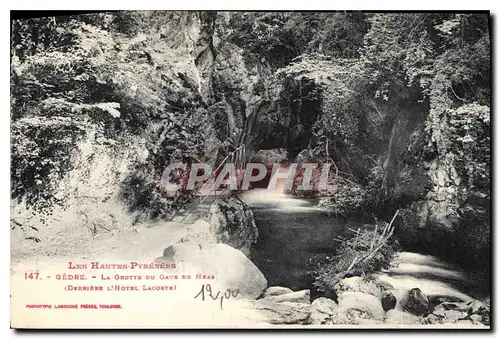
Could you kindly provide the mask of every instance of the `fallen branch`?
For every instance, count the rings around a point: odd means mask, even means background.
[[[395,213],[395,214],[392,219],[389,225],[390,228],[393,223],[399,212],[399,208]]]
[[[358,228],[356,234],[356,236],[354,244],[354,248],[357,246],[358,242],[358,240],[360,228]]]
[[[372,250],[375,243],[375,237],[370,246],[370,251]],[[377,234],[378,226],[376,223],[375,226],[374,234]]]
[[[399,212],[399,208],[395,213],[389,224],[386,224],[383,229],[380,237],[374,237],[370,244],[370,248],[367,254],[361,257],[356,256],[353,261],[348,268],[347,271],[349,271],[356,265],[366,261],[370,259],[385,245],[388,240],[393,234],[395,227],[394,222]],[[355,231],[349,228],[350,231],[356,232],[356,237],[354,243],[354,249],[356,246],[359,234],[359,230]],[[378,228],[376,224],[375,232],[376,234]]]
[[[349,267],[348,267],[347,271],[350,271],[354,266],[357,262],[358,258],[359,257],[355,257],[353,261]]]

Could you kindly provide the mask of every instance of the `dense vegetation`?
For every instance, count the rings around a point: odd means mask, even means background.
[[[384,238],[378,243],[377,250],[372,245],[375,239],[381,238],[382,232],[381,228],[377,230],[363,230],[356,236],[347,240],[339,245],[334,256],[329,256],[324,259],[319,261],[314,283],[315,288],[319,291],[326,293],[334,290],[336,284],[345,277],[359,275],[368,279],[374,274],[391,267],[396,259],[396,251],[400,249],[397,242],[390,238]],[[354,262],[355,258],[360,261]],[[366,259],[361,261],[362,257]]]
[[[321,159],[334,162],[338,171],[337,190],[323,193],[322,205],[344,215],[373,214],[386,218],[398,208],[402,208],[398,231],[401,242],[409,248],[438,253],[488,273],[490,242],[490,39],[488,16],[483,14],[423,13],[393,14],[291,14],[289,17],[253,14],[253,33],[248,32],[249,45],[260,51],[259,42],[265,41],[268,62],[279,67],[275,74],[279,84],[275,109],[271,108],[263,122],[271,120],[274,125],[269,135],[281,133],[291,157],[297,156],[304,161]],[[331,37],[342,37],[341,42],[331,43]],[[296,36],[307,37],[307,42],[296,40]],[[288,52],[279,54],[271,52],[276,49]],[[325,24],[333,19],[338,24]]]
[[[174,50],[167,41],[151,35],[170,18],[164,14],[125,12],[114,14],[94,14],[75,17],[35,18],[13,22],[11,87],[12,91],[12,197],[49,216],[55,208],[75,202],[69,198],[76,198],[80,203],[99,205],[120,193],[132,210],[140,210],[154,217],[172,207],[172,200],[163,197],[157,184],[166,163],[200,155],[203,146],[202,127],[206,118],[205,109],[196,88],[183,80],[186,69],[178,59],[184,51],[180,49]],[[104,171],[110,181],[88,192],[94,183],[88,173],[100,166],[108,166]],[[77,177],[78,183],[64,182],[70,173]],[[97,200],[88,201],[88,195],[97,195]],[[86,154],[82,148],[88,144],[92,145]],[[82,152],[75,152],[79,147]]]
[[[486,14],[426,13],[192,13],[160,12],[121,12],[12,21],[12,112],[12,197],[27,210],[47,216],[82,199],[99,211],[107,201],[118,201],[141,218],[164,218],[181,206],[190,196],[170,197],[157,186],[163,169],[171,161],[215,161],[242,142],[252,150],[285,148],[289,160],[333,162],[337,189],[322,193],[321,205],[345,216],[389,217],[400,207],[397,232],[403,245],[466,260],[486,273],[490,247],[490,44],[489,19]],[[94,188],[96,176],[108,180]],[[92,218],[92,209],[84,213]]]

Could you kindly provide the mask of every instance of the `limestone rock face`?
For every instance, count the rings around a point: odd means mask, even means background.
[[[261,163],[267,166],[272,167],[275,163],[279,163],[287,159],[287,153],[286,149],[282,148],[278,149],[260,150],[253,156],[252,161],[255,162]]]
[[[427,195],[424,209],[422,211],[433,220],[446,227],[451,228],[456,220],[456,210],[458,206],[458,190],[461,180],[456,171],[452,160],[449,154],[431,162],[429,166],[429,175],[434,187]]]
[[[225,39],[228,33],[230,35],[229,22],[224,23],[225,20],[230,20],[230,13],[227,19],[220,18],[215,23],[214,47],[217,51],[215,58],[210,68],[212,73],[211,88],[212,96],[218,98],[218,103],[213,108],[219,119],[225,122],[228,140],[233,144],[238,144],[240,136],[245,135],[241,141],[246,142],[250,135],[254,136],[261,133],[257,123],[247,123],[247,121],[258,117],[259,113],[270,105],[269,82],[273,72],[269,66],[253,58],[249,58],[244,49]]]
[[[210,232],[215,238],[217,242],[226,244],[239,250],[247,256],[251,254],[251,247],[257,242],[258,232],[251,209],[239,199],[232,197],[221,199],[214,202],[210,207],[211,214],[209,222],[210,226]]]
[[[311,305],[311,323],[315,325],[328,324],[335,324],[337,321],[337,311],[338,305],[331,299],[322,297],[314,300]]]
[[[267,280],[257,267],[240,251],[224,244],[209,244],[204,246],[196,244],[186,243],[180,243],[166,248],[163,256],[157,259],[157,261],[176,263],[179,269],[185,270],[187,272],[205,272],[214,276],[216,278],[210,281],[212,288],[221,290],[232,289],[238,289],[239,293],[238,297],[242,299],[255,299],[260,296],[267,287]]]

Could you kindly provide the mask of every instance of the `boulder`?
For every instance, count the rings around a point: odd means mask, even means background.
[[[282,302],[304,303],[310,303],[310,290],[306,289],[308,290],[303,290],[295,292],[279,295],[267,297],[261,300],[265,300],[279,303]]]
[[[267,289],[264,294],[264,297],[268,297],[277,296],[293,292],[294,291],[289,288],[280,286],[272,286],[268,288]]]
[[[429,314],[429,315],[421,320],[421,323],[424,324],[431,325],[435,324],[439,324],[440,322],[440,317],[434,314]]]
[[[198,219],[194,221],[193,224],[192,223],[194,229],[196,229],[209,230],[210,226],[210,224],[205,220],[202,219]]]
[[[389,324],[402,325],[411,325],[420,323],[420,318],[417,316],[410,313],[409,313],[394,309],[392,309],[387,312],[385,316],[385,323]]]
[[[474,314],[482,316],[481,317],[481,322],[486,325],[490,325],[490,306],[477,300],[472,300],[474,301],[470,301],[466,304],[468,308],[467,310],[469,314],[474,315]]]
[[[378,298],[382,298],[382,292],[381,288],[377,286],[374,282],[366,280],[361,277],[355,276],[357,277],[351,277],[342,279],[334,286],[334,290],[337,295],[339,295],[345,292],[359,292],[372,295]]]
[[[478,314],[489,313],[490,311],[488,306],[478,300],[473,300],[466,303],[468,311],[471,314]]]
[[[454,323],[460,320],[465,319],[468,317],[468,313],[466,312],[455,310],[448,310],[444,311],[443,317],[441,320],[442,323]]]
[[[463,300],[457,297],[449,296],[436,295],[432,296],[428,296],[429,302],[433,305],[435,306],[445,302],[462,302]]]
[[[394,290],[394,286],[388,282],[380,280],[377,280],[375,283],[378,288],[383,291],[389,291]]]
[[[241,301],[242,305],[238,308],[245,310],[245,316],[250,320],[258,322],[277,325],[282,324],[306,324],[310,323],[311,309],[311,304],[284,302],[278,303],[263,299],[259,300],[249,300]]]
[[[441,304],[439,305],[437,305],[433,310],[432,314],[433,314],[439,317],[443,317],[444,315],[444,313],[447,309]]]
[[[177,269],[190,274],[194,272],[214,275],[215,279],[209,281],[213,289],[218,289],[222,290],[231,289],[238,289],[239,293],[238,297],[244,299],[255,299],[260,296],[267,287],[267,280],[257,267],[240,251],[224,244],[210,244],[202,246],[198,244],[182,243],[170,246],[166,248],[162,257],[156,259],[157,262],[165,262],[176,263]]]
[[[444,302],[440,304],[435,306],[432,313],[439,316],[443,316],[445,311],[450,310],[455,310],[464,312],[468,312],[469,308],[466,303],[460,302],[462,303],[452,302]]]
[[[192,225],[193,226],[188,226],[186,234],[179,239],[176,243],[189,243],[205,245],[209,244],[213,244],[217,243],[214,237],[210,232],[209,228],[209,224],[205,221],[198,218]]]
[[[440,318],[440,323],[455,323],[461,320],[471,318],[473,314],[471,315],[473,303],[459,302],[444,302],[434,307],[432,314]],[[479,315],[475,319],[475,320],[479,319],[483,320],[483,316]]]
[[[250,208],[238,198],[232,197],[228,197],[223,199],[219,199],[210,206],[210,214],[209,221],[211,234],[218,243],[223,243],[228,245],[243,252],[246,256],[250,256],[252,246],[257,242],[258,236],[258,229],[255,223],[253,214]]]
[[[340,323],[345,323],[349,324],[356,320],[361,318],[366,319],[383,320],[385,312],[382,307],[380,300],[376,297],[372,295],[360,292],[343,292],[338,297],[338,314]]]
[[[314,300],[311,305],[311,323],[315,325],[326,324],[333,324],[337,323],[337,304],[331,299],[322,297]]]
[[[386,311],[387,312],[388,311],[395,308],[397,302],[396,298],[392,293],[388,291],[384,291],[382,294],[381,301],[382,306],[385,312]]]
[[[418,288],[412,288],[408,293],[406,297],[406,301],[404,304],[403,309],[406,311],[416,315],[420,315],[424,316],[428,314],[431,310],[431,305],[426,295]]]
[[[474,314],[470,315],[471,322],[472,320],[474,324],[481,324],[483,323],[482,318],[482,316],[478,314]]]
[[[378,319],[373,319],[371,315],[364,311],[356,309],[340,310],[339,308],[339,312],[337,315],[336,324],[355,325],[361,325],[365,326],[370,325],[376,325],[383,324],[382,320]]]
[[[489,310],[486,305],[477,300],[473,300],[468,302],[443,302],[435,306],[432,313],[440,318],[442,323],[454,323],[466,318],[469,314],[471,318],[474,314],[478,317],[474,317],[473,321],[480,319],[481,323],[486,323],[485,319],[489,319]]]

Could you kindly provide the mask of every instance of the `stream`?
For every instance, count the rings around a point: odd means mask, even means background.
[[[316,294],[313,288],[313,273],[317,267],[317,261],[313,258],[330,255],[339,243],[333,239],[340,235],[345,236],[348,232],[346,223],[342,218],[333,216],[317,206],[317,199],[289,196],[279,192],[262,189],[253,189],[242,194],[241,199],[251,207],[259,233],[259,239],[253,249],[252,260],[268,280],[268,286],[285,286],[295,290],[310,289],[313,299]],[[454,297],[466,301],[471,299],[470,293],[474,290],[474,284],[469,281],[465,273],[457,267],[433,256],[407,252],[399,252],[397,260],[397,266],[379,273],[379,279],[392,284],[396,290],[404,291],[416,287],[429,295]],[[362,223],[354,224],[356,228],[368,227]],[[353,227],[353,222],[349,222],[349,227]]]

